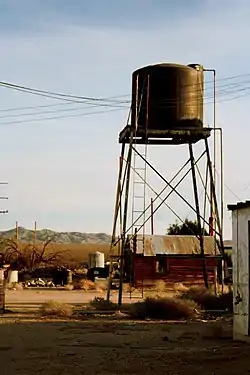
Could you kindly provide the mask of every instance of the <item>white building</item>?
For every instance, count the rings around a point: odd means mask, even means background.
[[[250,285],[249,281],[250,273],[249,274],[250,269],[249,265],[250,261],[250,201],[240,202],[234,205],[228,205],[228,210],[232,211],[232,252],[233,274],[233,291],[234,297],[233,301],[234,305],[234,320],[233,325],[234,339],[237,339],[246,341],[250,340],[250,313],[249,315],[250,303],[249,299],[250,297],[249,289]]]

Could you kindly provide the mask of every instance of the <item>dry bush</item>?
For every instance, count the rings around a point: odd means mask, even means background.
[[[105,299],[101,297],[96,297],[90,302],[90,306],[97,310],[107,311],[113,311],[117,309],[117,305],[110,301],[108,301]]]
[[[11,284],[7,284],[6,287],[7,289],[12,290],[22,290],[24,289],[22,283],[9,283]]]
[[[72,305],[67,304],[51,300],[47,301],[46,300],[40,308],[39,311],[41,315],[46,316],[66,317],[70,317],[74,314],[74,310]]]
[[[158,292],[162,292],[166,291],[166,282],[165,284],[164,280],[157,280],[154,285],[154,288],[152,288]]]
[[[17,290],[23,290],[24,288],[22,283],[14,283],[14,286],[15,290],[19,291]]]
[[[196,317],[198,308],[197,304],[194,301],[186,300],[185,301],[177,298],[165,298],[157,297],[155,298],[147,298],[142,302],[137,302],[131,306],[130,315],[132,318],[143,319],[149,318],[154,319],[175,320],[182,319],[190,319]]]
[[[79,276],[82,275],[87,275],[88,270],[85,268],[81,268],[74,270],[74,274],[78,276],[79,274]]]
[[[74,288],[73,284],[67,284],[69,285],[65,285],[64,288],[65,290],[69,290],[70,291],[74,289]]]
[[[107,290],[107,283],[103,282],[95,281],[95,288],[98,292],[99,291],[103,292]]]
[[[180,283],[174,283],[173,288],[174,291],[177,292],[183,292],[188,290],[188,287],[183,284],[179,282]]]
[[[210,291],[206,288],[202,286],[197,286],[189,288],[187,291],[182,292],[180,296],[181,299],[185,299],[192,300],[197,303],[200,307],[201,308],[205,310],[227,310],[232,311],[233,307],[233,297],[232,292],[225,293],[218,296],[217,296]]]
[[[73,282],[73,289],[88,291],[91,290],[95,290],[95,283],[87,279],[80,279]]]
[[[133,293],[136,289],[133,287],[128,283],[124,283],[123,286],[123,292],[126,293],[131,293],[129,292]]]

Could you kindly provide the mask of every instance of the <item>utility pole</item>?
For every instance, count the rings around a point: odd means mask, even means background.
[[[34,223],[34,246],[36,243],[36,239],[37,225],[36,220]]]
[[[5,291],[4,272],[6,268],[5,264],[4,263],[4,254],[2,253],[0,253],[0,314],[4,314],[5,310]],[[0,212],[0,214],[8,214],[8,210],[5,210],[1,209]],[[0,200],[8,200],[8,197],[4,196],[0,196]],[[0,182],[0,185],[6,185],[9,183],[5,182]]]

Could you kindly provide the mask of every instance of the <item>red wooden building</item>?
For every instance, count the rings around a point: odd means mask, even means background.
[[[130,251],[130,257],[125,257],[131,261],[125,261],[125,271],[127,276],[127,280],[131,282],[135,287],[141,284],[149,284],[159,280],[163,280],[167,283],[175,283],[192,284],[203,283],[203,259],[200,254],[200,247],[199,240],[194,236],[170,236],[148,235],[145,239],[145,245],[143,250],[142,242],[138,237],[136,251]],[[217,269],[221,261],[221,257],[213,237],[207,236],[204,239],[204,246],[205,258],[208,281],[210,284],[214,283],[215,268]]]

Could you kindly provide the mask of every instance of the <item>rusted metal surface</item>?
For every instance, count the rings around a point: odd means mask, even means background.
[[[200,254],[200,244],[198,239],[194,236],[186,236],[168,235],[164,236],[160,235],[145,235],[145,239],[144,256],[168,255],[171,254]],[[215,248],[214,238],[210,236],[204,236],[204,253],[207,255],[219,255],[219,250],[217,246]],[[137,254],[143,254],[143,250],[142,241],[140,241],[140,235],[138,235],[137,246]]]
[[[138,255],[134,255],[134,285],[137,286],[143,282],[149,284],[157,280],[163,280],[168,283],[198,284],[203,283],[203,262],[202,258],[194,255],[187,256],[183,255],[175,256],[164,256],[161,260],[161,265],[162,269],[159,271],[157,263],[158,259],[156,256],[146,257]],[[219,264],[221,258],[209,256],[205,258],[206,264],[208,283],[213,285],[214,281],[214,270]]]

